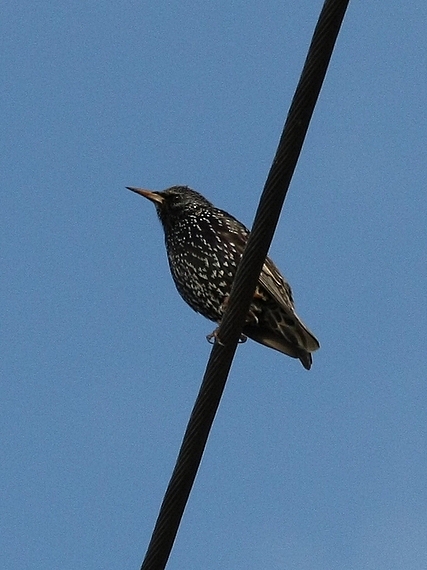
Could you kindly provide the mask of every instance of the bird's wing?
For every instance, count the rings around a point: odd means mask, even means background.
[[[305,350],[311,352],[317,350],[320,345],[315,337],[298,316],[295,311],[291,288],[285,280],[276,266],[268,256],[265,262],[259,279],[261,284],[270,295],[271,295],[281,308],[284,314],[290,317],[289,326],[297,331],[301,343]]]
[[[319,345],[318,341],[302,322],[295,311],[293,298],[291,288],[276,266],[268,256],[264,263],[259,279],[259,285],[262,289],[257,292],[263,294],[263,290],[274,299],[282,312],[286,325],[295,331],[300,339],[301,347],[308,351],[314,351],[318,349]],[[249,230],[239,222],[235,220],[231,223],[227,220],[220,232],[227,241],[232,244],[236,254],[239,258],[243,253],[245,247],[249,236]],[[263,342],[260,338],[256,338],[259,342]],[[238,224],[238,231],[236,231],[236,224]],[[275,349],[281,350],[276,345]]]
[[[281,274],[279,270],[270,258],[266,257],[259,279],[262,286],[286,312],[294,313],[294,305],[291,288]],[[246,227],[231,216],[226,215],[234,221],[230,222],[227,218],[220,232],[223,238],[232,243],[239,258],[243,254],[250,232]],[[238,231],[235,230],[237,225]]]
[[[261,284],[284,310],[293,314],[294,312],[294,303],[291,288],[285,280],[277,267],[270,258],[267,257],[263,266],[259,279]]]
[[[264,263],[259,279],[261,284],[280,306],[287,311],[293,312],[294,304],[291,288],[282,276],[279,270],[268,256]],[[242,255],[248,241],[250,231],[240,222],[228,214],[224,221],[224,223],[219,232],[227,242],[232,243],[238,256]]]

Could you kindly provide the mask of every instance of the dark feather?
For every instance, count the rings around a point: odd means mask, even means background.
[[[235,218],[226,212],[216,208],[200,194],[186,187],[172,187],[159,193],[136,188],[129,188],[154,202],[164,230],[169,264],[176,287],[183,298],[193,309],[212,321],[221,322],[236,270],[249,237],[249,230]],[[296,315],[291,288],[271,259],[267,258],[264,264],[243,332],[247,336],[260,343],[300,360],[306,369],[310,369],[312,361],[311,353],[319,348],[319,342]]]

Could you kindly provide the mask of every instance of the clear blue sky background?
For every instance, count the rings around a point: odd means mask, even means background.
[[[150,203],[124,189],[127,184],[159,189],[178,183],[192,186],[250,226],[321,7],[321,1],[177,2],[5,2],[0,25],[1,61],[2,205],[1,210],[0,567],[7,569],[137,569],[142,561],[210,350],[205,338],[213,326],[183,304],[169,276],[160,224]],[[309,373],[298,362],[251,342],[240,346],[168,568],[314,570],[423,569],[427,568],[426,292],[427,2],[351,2],[270,252],[293,286],[298,312],[319,338],[322,346]]]

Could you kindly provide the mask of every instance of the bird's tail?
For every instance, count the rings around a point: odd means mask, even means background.
[[[315,351],[320,347],[319,343],[315,337],[295,314],[291,317],[280,312],[280,319],[277,311],[274,317],[274,322],[253,324],[247,324],[243,330],[243,333],[252,339],[268,347],[272,348],[289,356],[299,359],[304,367],[309,370],[312,364],[312,358],[311,353]]]

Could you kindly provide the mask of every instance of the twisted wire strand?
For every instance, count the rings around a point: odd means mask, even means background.
[[[288,115],[273,163],[265,185],[249,239],[237,271],[225,313],[218,331],[218,342],[213,346],[201,387],[186,430],[176,464],[163,500],[155,527],[140,570],[163,570],[169,557],[188,498],[198,470],[209,434],[224,388],[245,320],[265,258],[268,252],[288,189],[307,131],[349,0],[326,0],[320,14],[307,57]]]

